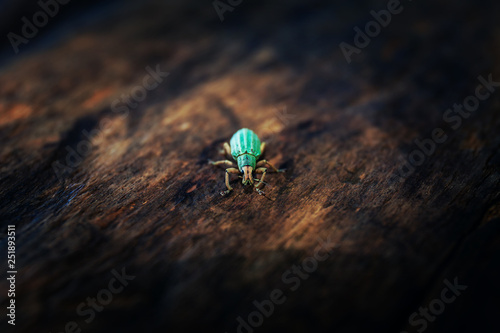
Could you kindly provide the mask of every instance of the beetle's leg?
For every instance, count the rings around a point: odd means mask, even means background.
[[[260,167],[262,168],[258,168],[255,170],[256,174],[258,173],[262,173],[262,175],[260,179],[256,185],[255,186],[255,191],[261,195],[265,195],[265,194],[259,187],[264,183],[263,181],[265,177],[267,170],[267,168]]]
[[[255,188],[255,191],[261,195],[265,195],[265,192],[258,188]]]
[[[265,165],[267,165],[271,168],[273,172],[283,172],[286,170],[282,169],[278,169],[271,164],[271,163],[264,159],[264,160],[259,161],[256,165],[256,167],[261,167]]]
[[[234,165],[235,164],[231,161],[229,160],[222,160],[218,161],[210,161],[208,162],[212,165],[218,166],[223,164],[230,165],[232,168]]]
[[[230,146],[226,141],[223,146],[224,148],[225,153],[229,156],[231,156],[231,150]]]
[[[266,143],[264,142],[262,142],[260,147],[261,155],[261,156],[264,155],[265,147],[266,147]]]
[[[258,184],[255,185],[256,188],[260,188],[264,180],[265,176],[267,172],[267,168],[261,167],[262,168],[257,168],[255,171],[256,174],[261,173],[263,174],[259,180]]]
[[[229,193],[229,192],[233,190],[229,183],[229,174],[239,174],[240,172],[238,169],[234,168],[228,168],[226,169],[225,182],[227,189],[226,191],[221,192],[221,195],[225,195]]]
[[[224,155],[224,154],[228,156],[231,156],[231,150],[230,146],[226,141],[223,145],[223,149],[219,150],[220,154]]]

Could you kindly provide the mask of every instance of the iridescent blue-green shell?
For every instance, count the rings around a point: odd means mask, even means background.
[[[237,131],[232,137],[230,141],[231,153],[235,161],[237,161],[239,169],[242,169],[243,166],[250,166],[255,170],[255,165],[261,154],[260,148],[261,144],[260,140],[254,132],[246,128],[244,128]]]

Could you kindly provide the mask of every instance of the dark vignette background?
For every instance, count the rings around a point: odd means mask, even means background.
[[[425,332],[497,332],[500,244],[499,165],[499,91],[492,94],[455,132],[441,119],[445,110],[474,92],[479,74],[500,81],[498,1],[402,1],[404,10],[348,64],[338,46],[342,42],[353,43],[354,28],[371,20],[370,11],[386,9],[386,1],[244,1],[220,21],[210,1],[71,1],[16,55],[3,35],[20,30],[22,16],[31,17],[39,8],[35,1],[1,1],[0,34],[3,43],[0,55],[0,187],[1,253],[7,253],[6,225],[17,225],[17,325],[13,330],[2,311],[2,332],[62,332],[67,321],[76,321],[83,332],[236,332],[238,315],[246,318],[255,308],[251,302],[264,300],[275,287],[284,290],[287,300],[254,332],[417,332],[407,321],[411,314],[440,296],[444,279],[455,279],[469,287],[428,326]],[[285,175],[269,175],[266,192],[271,200],[246,192],[236,180],[232,195],[224,199],[217,195],[223,188],[223,171],[208,166],[205,161],[218,158],[218,148],[240,127],[250,127],[269,143],[267,158],[288,171]],[[115,269],[137,276],[89,325],[75,312],[78,305],[107,286]],[[112,102],[141,83],[147,68],[158,65],[171,74],[124,118],[111,111]],[[410,176],[400,179],[398,169],[416,146],[413,139],[429,138],[434,128],[446,128],[449,138]],[[293,293],[281,274],[313,254],[319,238],[332,240],[331,254]],[[52,165],[66,160],[68,147],[75,150],[86,137],[82,133],[99,129],[102,119],[111,119],[109,128],[92,138],[92,149],[73,170],[59,180]],[[1,278],[0,297],[2,310],[7,306],[7,281]],[[4,258],[0,266],[2,274],[7,270]]]

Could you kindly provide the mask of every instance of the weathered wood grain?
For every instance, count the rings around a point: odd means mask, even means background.
[[[254,332],[417,332],[409,322],[410,315],[440,296],[447,280],[457,279],[468,288],[427,327],[426,332],[493,332],[497,326],[500,243],[499,169],[500,91],[493,91],[455,131],[442,117],[446,110],[475,92],[479,76],[500,81],[497,16],[499,5],[494,2],[402,2],[404,10],[347,64],[338,43],[353,43],[354,28],[371,20],[370,11],[385,9],[388,2],[363,1],[356,4],[319,1],[241,2],[221,23],[210,1],[125,3],[63,37],[58,33],[72,16],[38,37],[48,40],[17,55],[7,55],[0,71],[0,216],[3,233],[9,223],[17,226],[17,324],[13,332],[61,332],[71,320],[84,332],[237,332],[238,316],[246,319],[277,287],[286,299]],[[218,193],[225,188],[223,170],[208,165],[208,159],[217,159],[220,147],[240,127],[252,128],[268,145],[265,157],[287,173],[266,175],[266,198],[246,190],[235,178],[233,194],[223,198]],[[79,304],[98,294],[123,267],[134,279],[88,323],[76,312]],[[448,137],[412,174],[402,178],[399,171],[416,145],[413,140],[431,138],[434,128],[442,128]],[[306,275],[288,272],[296,265],[308,265],[319,245],[325,258]],[[155,84],[141,101],[119,102],[123,97]],[[0,281],[0,303],[6,306],[7,282]],[[3,250],[7,246],[4,232],[1,242]],[[149,77],[156,70],[167,73]]]

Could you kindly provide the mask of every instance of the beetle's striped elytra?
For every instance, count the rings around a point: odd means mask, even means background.
[[[234,167],[234,163],[228,159],[210,163],[214,165],[228,165],[232,167],[226,169],[225,181],[227,190],[220,194],[225,195],[234,189],[229,185],[229,174],[239,174],[244,185],[253,185],[256,180],[255,189],[259,194],[265,194],[260,188],[264,182],[264,178],[268,170],[265,166],[267,165],[273,172],[282,172],[285,170],[278,170],[266,160],[259,160],[263,154],[265,149],[265,142],[261,142],[257,135],[250,129],[244,128],[237,131],[232,137],[229,144],[226,142],[223,147],[223,153],[233,158],[237,164],[237,168]],[[254,170],[256,174],[262,174],[261,179],[254,179],[253,174]]]

